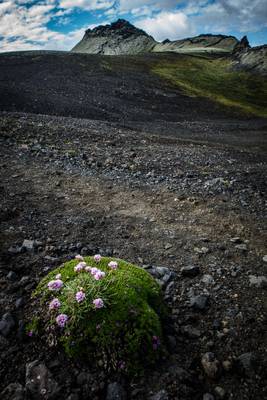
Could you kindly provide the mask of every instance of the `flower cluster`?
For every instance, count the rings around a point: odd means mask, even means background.
[[[75,259],[80,262],[74,267],[74,271],[78,273],[83,271],[89,273],[93,276],[95,280],[100,280],[104,278],[106,273],[97,268],[88,266],[81,255],[76,255]],[[61,274],[57,274],[56,279],[49,282],[47,286],[52,291],[59,291],[64,285],[61,279]],[[69,317],[65,314],[59,314],[56,318],[56,322],[59,327],[64,328],[67,322]],[[54,298],[49,305],[49,310],[56,310],[61,307],[61,303],[58,298]],[[75,295],[75,298],[78,303],[84,302],[86,295],[81,288]],[[99,309],[104,307],[104,302],[101,298],[97,298],[93,300],[93,304],[95,309]],[[111,261],[108,265],[110,269],[115,270],[118,268],[118,263],[115,261]],[[95,262],[99,263],[102,259],[101,255],[98,254],[94,256]]]
[[[56,317],[56,321],[59,327],[64,328],[64,327],[68,320],[68,316],[65,314],[60,314]]]
[[[82,302],[85,298],[86,296],[84,292],[82,291],[78,291],[75,296],[76,299],[78,303]]]
[[[60,279],[55,279],[57,280],[53,280],[48,283],[48,285],[47,285],[49,290],[53,291],[57,291],[61,289],[63,285],[63,281]]]
[[[108,265],[111,269],[116,270],[118,267],[118,263],[114,261],[111,261],[111,263],[110,261]]]
[[[59,300],[60,299],[54,298],[50,303],[49,305],[49,309],[52,310],[60,308],[61,304]]]
[[[74,267],[74,271],[76,272],[80,272],[84,270],[86,266],[86,264],[83,260],[82,262],[80,262]]]
[[[96,309],[98,309],[104,307],[104,303],[102,299],[100,298],[96,298],[98,299],[93,300],[93,303]]]

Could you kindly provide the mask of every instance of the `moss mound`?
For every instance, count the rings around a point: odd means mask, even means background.
[[[49,273],[40,283],[33,295],[34,303],[34,311],[32,315],[32,330],[39,328],[53,344],[61,342],[69,356],[85,357],[96,362],[106,368],[115,370],[122,369],[128,372],[136,372],[146,366],[158,360],[162,351],[162,330],[161,321],[166,313],[162,298],[161,290],[158,284],[145,270],[121,260],[103,257],[99,260],[96,256],[72,260]]]

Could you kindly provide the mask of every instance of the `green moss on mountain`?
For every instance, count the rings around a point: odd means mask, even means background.
[[[230,59],[219,58],[188,56],[178,59],[168,60],[164,63],[163,59],[152,67],[152,72],[159,75],[162,78],[181,88],[187,95],[208,98],[225,106],[238,109],[245,113],[252,114],[262,117],[267,117],[267,82],[264,77],[246,72],[233,70]]]

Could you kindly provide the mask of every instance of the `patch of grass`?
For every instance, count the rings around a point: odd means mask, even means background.
[[[235,71],[231,68],[231,60],[224,58],[198,57],[190,56],[184,56],[177,60],[162,61],[152,67],[152,71],[182,89],[187,95],[208,98],[223,105],[236,108],[245,113],[252,114],[262,117],[267,117],[267,82],[265,78],[258,75],[245,72]]]
[[[104,272],[105,277],[97,281],[89,271],[75,272],[74,268],[80,261],[74,260],[70,261],[51,272],[42,280],[33,294],[32,317],[36,324],[36,316],[39,316],[39,326],[52,343],[61,342],[69,355],[75,357],[82,357],[99,362],[108,370],[114,370],[122,368],[129,373],[135,373],[142,370],[146,366],[154,363],[159,359],[163,347],[158,345],[162,340],[162,327],[161,322],[167,314],[162,298],[161,290],[158,284],[145,270],[121,260],[103,257],[100,262],[96,262],[93,257],[85,257],[84,260],[88,266],[95,267]],[[48,289],[48,283],[56,278],[60,273],[63,286],[59,291],[52,291]],[[59,314],[68,315],[68,320],[63,329],[57,326],[56,319]],[[50,310],[48,305],[55,297],[61,302],[58,309]],[[97,309],[92,301],[99,298],[103,300],[104,307]],[[85,294],[85,299],[79,303],[76,299],[76,294],[79,290]],[[119,264],[116,270],[111,269],[107,264],[111,261],[115,261]],[[157,345],[155,350],[155,339]]]

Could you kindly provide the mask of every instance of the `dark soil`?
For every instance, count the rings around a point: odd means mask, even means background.
[[[195,98],[187,98],[175,91],[175,97],[146,95],[151,86],[155,91],[155,81],[139,82],[135,76],[117,86],[122,96],[114,93],[113,79],[108,73],[105,81],[89,74],[91,86],[78,76],[81,66],[59,66],[51,54],[36,70],[34,58],[23,63],[14,56],[8,60],[0,56],[2,89],[0,122],[1,170],[1,217],[0,317],[9,312],[15,322],[6,338],[0,335],[0,392],[12,383],[24,385],[26,364],[35,360],[45,363],[60,387],[59,399],[105,399],[109,382],[119,382],[126,391],[129,399],[150,399],[154,394],[165,390],[170,400],[202,399],[205,393],[212,393],[215,399],[261,400],[267,395],[266,312],[266,288],[250,285],[250,275],[266,276],[266,263],[262,260],[266,253],[266,159],[263,150],[266,145],[266,121],[239,117]],[[97,252],[122,258],[142,266],[166,266],[177,274],[169,299],[171,319],[168,335],[169,356],[153,370],[146,371],[146,377],[130,380],[120,374],[108,374],[89,365],[67,359],[60,349],[47,348],[44,338],[24,336],[23,332],[31,291],[48,271],[80,252],[90,255]],[[215,378],[207,375],[200,361],[206,352],[213,352],[219,367]],[[209,301],[202,311],[190,307],[190,299],[199,294],[206,295]],[[181,275],[181,268],[190,265],[199,266],[200,272],[192,278]],[[33,251],[22,250],[21,245],[25,239],[35,240]],[[238,358],[250,352],[252,361],[244,364]],[[67,67],[70,72],[67,80],[61,74]],[[22,398],[33,398],[22,390]],[[6,394],[2,398],[16,398]],[[53,115],[29,114],[31,112]],[[22,299],[20,306],[16,301]]]

